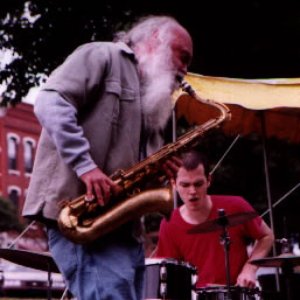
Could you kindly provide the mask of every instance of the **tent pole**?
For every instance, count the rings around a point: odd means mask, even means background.
[[[214,167],[210,172],[210,175],[212,175],[220,165],[229,152],[233,146],[237,141],[240,137],[240,134],[238,134],[230,145],[219,160]]]
[[[177,138],[176,117],[175,109],[173,109],[172,112],[172,142],[176,142]],[[172,187],[173,191],[173,205],[174,209],[177,208],[178,204],[177,194],[176,191],[175,187]]]
[[[300,182],[297,184],[291,189],[286,193],[271,206],[274,208],[284,200],[295,190],[299,187],[300,187]],[[262,217],[268,213],[269,213],[269,209],[268,208],[265,212],[260,215]]]
[[[268,208],[271,228],[273,231],[275,235],[275,230],[273,214],[273,210],[271,193],[270,184],[269,174],[268,165],[268,160],[266,150],[266,144],[264,134],[263,135],[262,139],[263,147],[263,159],[264,163],[265,179],[266,189],[268,204]],[[274,246],[273,247],[273,255],[276,255],[276,250]]]
[[[266,189],[268,204],[269,215],[270,221],[270,226],[275,236],[275,229],[273,215],[272,197],[271,194],[270,182],[268,164],[268,160],[266,148],[266,133],[265,120],[265,116],[263,112],[260,114],[261,120],[262,136],[263,156],[264,165],[265,177]],[[275,276],[276,282],[276,291],[280,293],[280,285],[278,268],[276,268]],[[273,256],[277,255],[276,247],[275,246],[275,241],[272,246]]]

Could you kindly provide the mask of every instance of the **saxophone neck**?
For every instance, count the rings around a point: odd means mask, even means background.
[[[229,109],[225,104],[215,101],[208,99],[204,99],[200,97],[189,83],[181,79],[180,81],[180,85],[181,89],[185,92],[190,96],[198,101],[208,105],[210,105],[220,110],[221,114],[219,118],[218,119],[218,124],[226,120],[230,120],[231,118],[231,113]]]

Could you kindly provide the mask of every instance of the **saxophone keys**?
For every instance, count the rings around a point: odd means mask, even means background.
[[[84,197],[84,201],[87,202],[91,202],[95,200],[95,196],[93,195],[85,195]]]

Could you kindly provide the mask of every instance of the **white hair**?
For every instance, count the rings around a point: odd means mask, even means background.
[[[173,33],[172,29],[177,27],[182,27],[175,19],[169,16],[147,16],[149,17],[142,18],[136,23],[132,27],[128,32],[119,33],[119,39],[127,44],[131,47],[141,42],[147,41],[153,34],[157,32],[159,40],[166,43],[173,37]]]
[[[155,55],[146,51],[140,51],[137,57],[138,62],[141,73],[141,99],[145,125],[147,130],[162,130],[171,114],[172,106],[171,96],[174,90],[178,88],[178,84],[175,80],[177,73],[173,65],[172,58],[172,53],[170,49],[170,42],[174,37],[175,30],[179,28],[183,28],[174,18],[167,16],[150,16],[140,19],[128,32],[124,32],[118,35],[117,39],[125,43],[133,49],[142,44],[147,44],[155,35],[158,41]]]

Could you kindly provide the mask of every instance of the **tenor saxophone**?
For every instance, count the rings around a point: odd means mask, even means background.
[[[74,242],[82,244],[93,241],[110,232],[129,221],[139,218],[147,213],[157,212],[167,216],[170,214],[173,208],[173,202],[172,189],[168,187],[147,190],[145,187],[147,182],[151,182],[155,178],[166,179],[159,166],[171,157],[196,146],[199,142],[201,136],[209,130],[218,126],[226,120],[230,119],[230,111],[226,105],[207,99],[201,99],[190,85],[186,82],[182,80],[181,85],[182,90],[197,100],[203,103],[217,108],[220,112],[219,116],[208,121],[181,136],[178,140],[173,143],[168,144],[152,155],[127,170],[120,170],[112,175],[111,178],[120,188],[121,192],[110,200],[109,205],[104,209],[99,206],[96,201],[87,201],[85,194],[66,203],[62,208],[58,217],[58,225],[61,231],[66,237]]]

